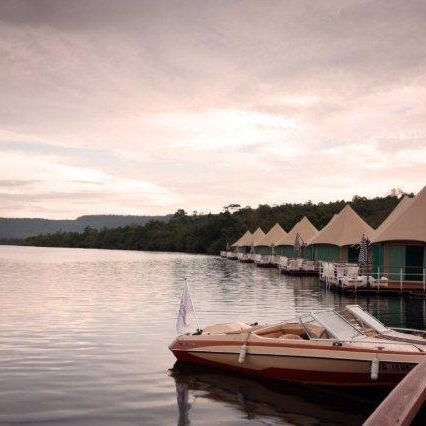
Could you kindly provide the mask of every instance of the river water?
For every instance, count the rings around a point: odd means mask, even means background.
[[[378,297],[345,297],[324,291],[315,278],[286,277],[272,270],[209,256],[168,253],[0,246],[0,424],[136,425],[255,425],[286,424],[305,425],[328,424],[360,424],[384,396],[377,393],[362,394],[288,384],[272,385],[207,369],[191,368],[173,368],[175,360],[167,347],[175,336],[175,324],[184,277],[188,278],[201,326],[223,321],[271,322],[319,308],[338,307],[357,302],[389,325],[425,328],[426,302],[422,299]]]

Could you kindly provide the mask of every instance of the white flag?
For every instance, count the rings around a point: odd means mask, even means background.
[[[195,312],[189,290],[186,280],[185,279],[185,284],[182,295],[180,305],[179,313],[177,318],[176,327],[178,333],[183,329],[190,325],[189,321],[187,317],[188,314],[193,314],[195,317]]]

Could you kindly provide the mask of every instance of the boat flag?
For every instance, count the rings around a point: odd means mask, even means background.
[[[193,304],[186,278],[185,279],[184,289],[182,293],[179,311],[176,324],[176,328],[178,333],[185,328],[189,327],[191,325],[189,321],[188,315],[192,314],[195,318],[197,323],[198,330],[200,330],[198,321]]]

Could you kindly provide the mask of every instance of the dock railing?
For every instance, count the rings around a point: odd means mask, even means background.
[[[399,289],[401,293],[409,287],[415,287],[417,291],[421,290],[426,294],[426,267],[412,266],[403,266],[399,267],[397,266],[395,267],[390,267],[386,268],[386,272],[381,271],[380,267],[376,268],[376,270],[371,272],[371,276],[375,279],[379,281],[385,279],[389,282],[395,283],[399,283]]]
[[[360,286],[357,281],[352,279],[351,287],[359,287],[364,286],[375,289],[379,292],[381,288],[392,288],[393,291],[405,292],[409,290],[426,293],[426,267],[402,266],[404,267],[390,267],[386,268],[386,272],[383,272],[380,267],[372,267],[370,264],[359,267],[357,275],[363,278],[358,280],[363,283]],[[338,286],[343,289],[348,280],[346,276],[350,275],[349,270],[357,267],[357,263],[329,261],[320,261],[319,271],[320,279],[327,285]]]

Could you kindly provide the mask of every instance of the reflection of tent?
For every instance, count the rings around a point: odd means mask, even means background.
[[[280,239],[277,243],[276,253],[282,255],[289,257],[293,257],[294,245],[296,240],[296,236],[299,235],[299,239],[301,239],[303,243],[305,243],[314,237],[318,232],[318,231],[305,215],[289,232],[287,235]]]
[[[400,279],[402,273],[403,279],[418,281],[422,280],[425,273],[426,259],[426,186],[412,199],[402,199],[390,216],[378,229],[374,234],[372,241],[375,245],[373,249],[373,264],[374,268],[389,273],[391,278]]]
[[[308,242],[308,246],[312,247],[314,258],[316,260],[341,260],[358,261],[358,250],[351,246],[358,245],[361,240],[363,234],[370,236],[374,234],[374,231],[348,204],[336,215],[331,219],[329,223]]]
[[[263,254],[272,254],[272,247],[276,246],[277,242],[282,238],[288,234],[283,229],[277,222],[265,236],[257,241],[254,245],[256,253]]]

